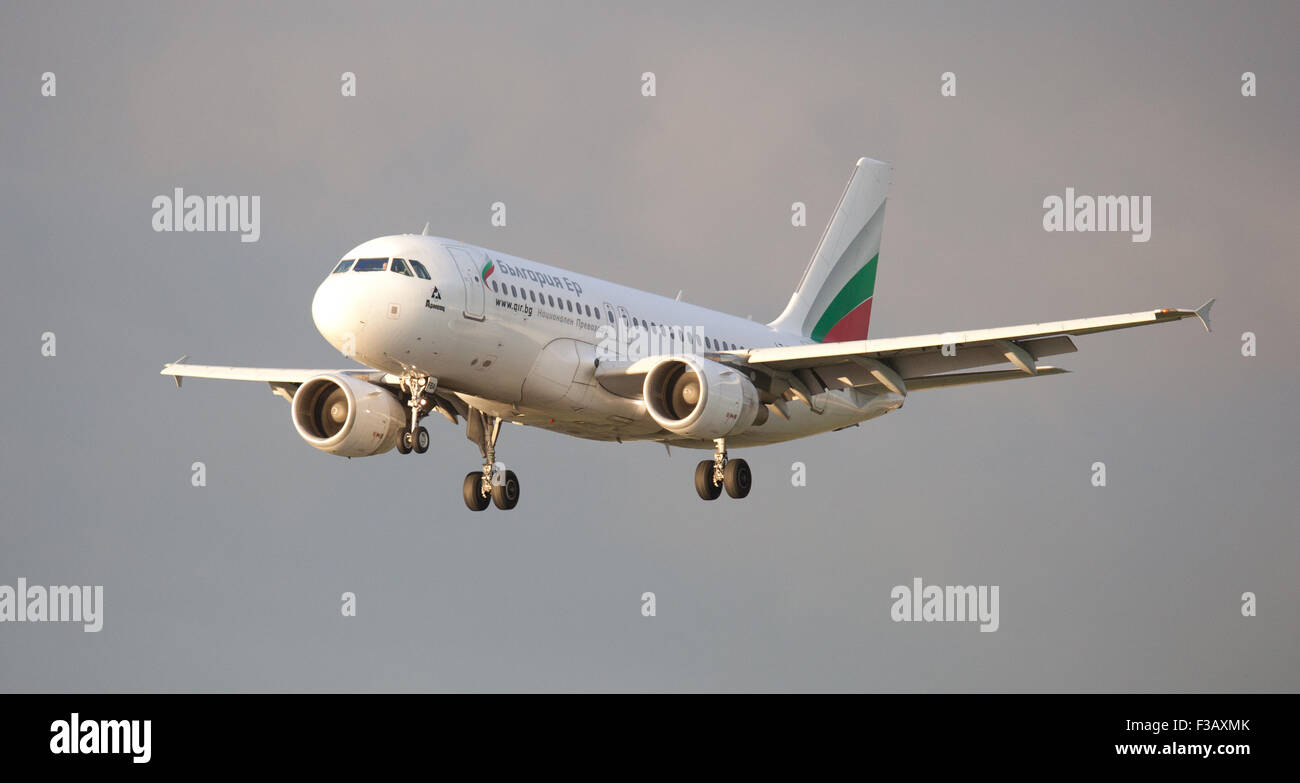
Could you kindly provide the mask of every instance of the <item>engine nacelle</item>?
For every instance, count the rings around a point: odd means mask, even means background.
[[[303,383],[294,394],[291,407],[294,425],[301,437],[316,449],[335,455],[349,457],[370,456],[386,452],[395,446],[401,433],[406,426],[406,407],[388,390],[348,375],[331,373],[317,376]]]
[[[752,426],[761,425],[767,418],[767,411],[750,380],[731,367],[692,354],[663,359],[647,373],[643,389],[643,395],[649,414],[655,422],[668,431],[685,437],[712,439],[738,434]]]

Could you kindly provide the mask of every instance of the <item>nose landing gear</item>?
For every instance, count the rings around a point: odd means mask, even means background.
[[[397,447],[398,453],[407,454],[413,451],[420,454],[427,452],[430,444],[430,437],[427,429],[419,425],[418,421],[428,414],[429,402],[427,395],[432,394],[437,388],[437,379],[426,375],[414,373],[404,373],[399,383],[407,398],[407,406],[411,409],[408,418],[409,428],[399,436]]]
[[[747,462],[743,459],[728,460],[724,438],[717,438],[715,442],[716,450],[712,460],[704,460],[697,464],[695,472],[695,489],[702,500],[716,500],[724,487],[731,498],[741,499],[748,495],[752,485],[752,475]]]

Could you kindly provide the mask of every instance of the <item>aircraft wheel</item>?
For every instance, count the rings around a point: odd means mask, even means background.
[[[721,492],[722,488],[714,483],[713,478],[714,464],[713,460],[702,460],[697,466],[695,473],[695,487],[700,498],[704,500],[714,500],[718,498]]]
[[[412,451],[411,444],[411,434],[409,428],[401,432],[396,445],[397,451],[401,454],[408,454]]]
[[[752,485],[752,475],[747,462],[743,459],[732,459],[727,462],[724,471],[724,485],[728,494],[733,498],[738,499],[746,497],[749,493]]]
[[[491,493],[493,503],[500,509],[505,510],[513,509],[517,505],[520,494],[520,484],[514,472],[506,469],[501,483],[493,485]]]
[[[481,511],[487,508],[490,499],[484,496],[480,491],[482,476],[481,470],[467,474],[463,484],[463,498],[468,508],[473,511]]]
[[[430,437],[426,428],[422,426],[416,428],[414,438],[413,449],[417,453],[422,454],[428,451],[430,443]]]

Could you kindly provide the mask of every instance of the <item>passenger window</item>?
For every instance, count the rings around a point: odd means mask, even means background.
[[[510,288],[512,296],[518,297],[518,293],[516,287],[512,285],[511,284]]]
[[[395,258],[391,261],[390,271],[408,276],[413,276],[411,272],[408,269],[403,259]]]
[[[333,271],[332,274],[339,274],[347,272],[352,267],[354,260],[352,259],[346,259],[339,262],[339,263]]]
[[[583,305],[584,309],[585,307],[585,312],[588,317],[592,317],[592,311],[590,305]]]
[[[571,312],[573,311],[573,305],[571,300],[565,300],[566,305],[568,310]]]
[[[555,301],[553,296],[547,294],[547,298],[551,307],[555,307]]]
[[[531,301],[536,302],[536,296],[534,291],[530,289],[528,293]]]
[[[422,263],[413,259],[409,259],[409,265],[414,269],[416,276],[422,279],[429,280],[431,279],[430,275]]]
[[[383,271],[387,269],[388,265],[388,259],[378,258],[371,258],[367,259],[359,259],[355,265],[354,270],[358,272]]]

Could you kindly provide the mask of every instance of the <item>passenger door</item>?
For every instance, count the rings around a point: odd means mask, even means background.
[[[466,297],[464,313],[465,317],[477,320],[484,320],[485,296],[486,287],[482,278],[479,264],[475,253],[466,248],[454,247],[446,248],[460,271],[464,285]]]

